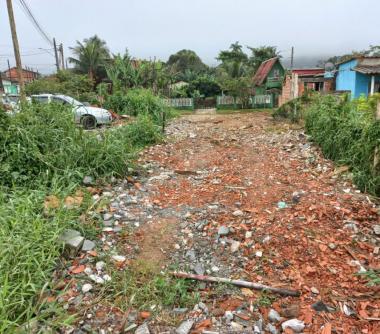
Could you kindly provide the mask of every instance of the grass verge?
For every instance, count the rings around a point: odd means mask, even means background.
[[[124,176],[131,161],[138,150],[161,139],[160,128],[148,114],[139,114],[135,122],[126,126],[99,131],[86,132],[74,125],[71,111],[60,105],[28,105],[17,115],[9,116],[0,110],[0,280],[0,333],[13,333],[23,325],[32,321],[40,323],[55,321],[63,324],[73,319],[56,304],[48,302],[43,298],[44,292],[51,289],[50,285],[52,273],[59,263],[63,245],[56,241],[64,228],[73,228],[82,232],[85,237],[94,234],[90,224],[81,223],[80,217],[92,203],[91,196],[84,192],[81,204],[71,209],[66,209],[62,203],[66,196],[75,194],[84,175],[88,175],[96,179],[114,176]],[[44,205],[48,196],[54,196],[61,203],[52,211],[47,211]]]

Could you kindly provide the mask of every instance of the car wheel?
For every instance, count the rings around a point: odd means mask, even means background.
[[[95,117],[89,115],[85,115],[81,120],[81,123],[84,129],[88,130],[90,129],[94,129],[96,126],[96,121]]]

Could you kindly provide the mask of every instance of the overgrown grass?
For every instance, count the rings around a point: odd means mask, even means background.
[[[313,140],[320,145],[326,157],[336,161],[339,164],[344,164],[351,167],[355,183],[358,185],[361,190],[366,191],[378,196],[380,195],[380,166],[374,164],[376,152],[379,148],[380,144],[380,121],[375,120],[375,113],[374,106],[380,98],[380,96],[374,96],[365,100],[351,102],[343,97],[329,96],[321,96],[315,100],[307,109],[305,114],[306,126],[307,132],[311,135]]]
[[[161,98],[153,94],[152,90],[146,89],[130,89],[125,93],[121,91],[117,92],[112,95],[107,96],[104,107],[112,110],[120,114],[127,114],[132,116],[145,115],[149,115],[156,124],[161,125],[163,121],[163,117],[169,119],[180,113],[166,106]]]
[[[44,211],[43,202],[48,193],[43,189],[37,190],[16,189],[6,194],[1,192],[0,199],[0,310],[0,333],[12,332],[17,326],[26,322],[33,318],[43,319],[49,316],[53,316],[52,312],[59,312],[51,308],[40,299],[43,291],[50,289],[51,274],[56,265],[63,246],[56,240],[64,228],[71,227],[81,230],[77,223],[81,208],[69,210],[62,207],[56,210],[51,215]],[[63,195],[60,189],[54,190]],[[47,308],[51,309],[47,313]]]
[[[3,124],[0,134],[0,185],[11,186],[24,186],[33,187],[42,185],[51,186],[52,180],[60,180],[64,185],[80,181],[84,175],[90,175],[96,178],[108,175],[123,175],[131,158],[138,147],[153,143],[160,139],[160,128],[148,117],[141,114],[132,125],[96,132],[86,132],[73,124],[73,117],[70,111],[59,105],[32,105],[12,118],[0,112],[0,124]]]
[[[147,115],[139,115],[133,123],[125,126],[96,131],[86,132],[74,125],[72,113],[59,105],[28,105],[21,113],[10,117],[0,110],[0,333],[13,333],[18,326],[36,318],[40,321],[50,317],[58,318],[63,315],[60,321],[71,320],[67,314],[62,314],[56,304],[43,302],[40,298],[44,290],[50,289],[51,275],[57,265],[63,246],[56,241],[63,229],[70,227],[81,231],[84,236],[88,236],[92,229],[79,222],[79,218],[90,204],[90,196],[85,194],[83,203],[80,207],[68,210],[62,206],[49,213],[44,207],[44,201],[49,194],[61,199],[75,192],[84,175],[102,178],[113,175],[124,176],[136,151],[146,145],[152,144],[161,139],[160,127]]]
[[[326,157],[342,164],[350,166],[353,174],[355,184],[362,190],[380,197],[380,161],[380,146],[380,121],[375,119],[375,114],[377,103],[380,99],[380,94],[376,94],[368,98],[364,96],[351,102],[347,95],[336,96],[330,95],[308,94],[297,99],[290,101],[279,108],[272,114],[275,119],[287,118],[294,122],[304,119],[307,133],[311,135],[312,140],[316,142],[321,148]]]
[[[288,119],[294,123],[298,122],[303,118],[307,107],[313,100],[316,96],[307,91],[307,93],[297,98],[291,100],[285,103],[281,106],[272,112],[272,116],[275,120]]]

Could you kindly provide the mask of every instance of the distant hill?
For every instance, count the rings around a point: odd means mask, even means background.
[[[321,60],[329,58],[329,56],[298,56],[300,57],[295,57],[294,62],[294,68],[300,68],[317,67],[318,62]],[[291,67],[290,66],[290,59],[282,59],[282,64],[287,68]]]

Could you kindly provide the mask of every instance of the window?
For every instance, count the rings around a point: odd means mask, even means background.
[[[316,82],[315,85],[314,89],[316,90],[314,91],[323,91],[324,89],[323,90],[324,86],[324,83],[322,82]]]
[[[47,104],[49,101],[49,100],[48,96],[34,96],[33,95],[32,100],[39,103]]]
[[[280,70],[278,69],[274,69],[273,72],[273,77],[275,78],[279,78],[280,74]]]
[[[59,103],[64,105],[68,105],[69,103],[66,101],[58,97],[53,96],[52,98],[52,102]]]

